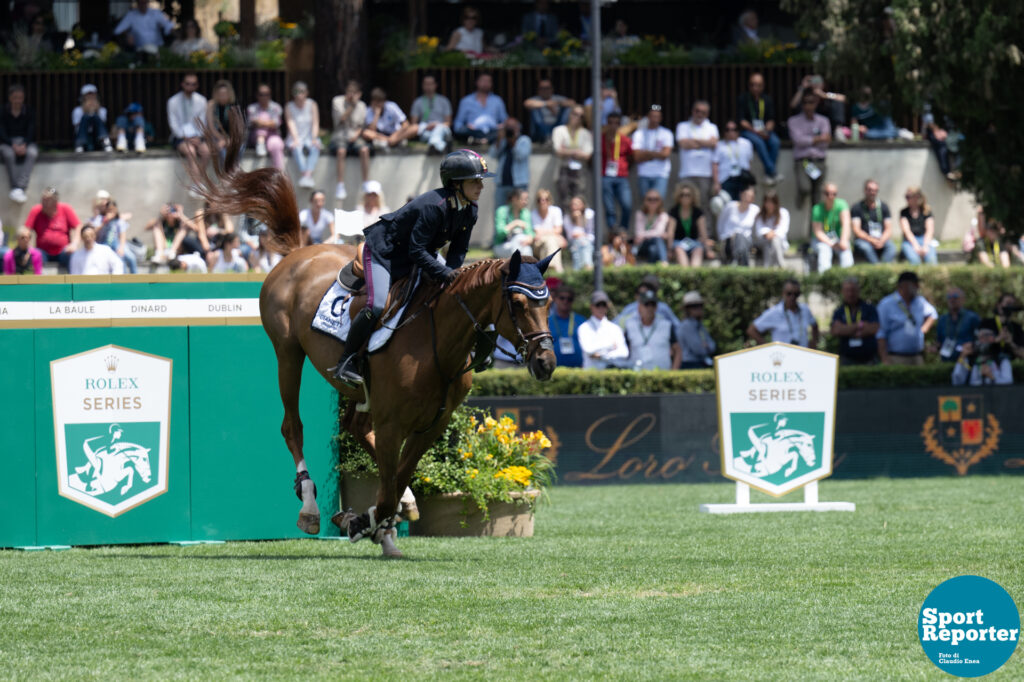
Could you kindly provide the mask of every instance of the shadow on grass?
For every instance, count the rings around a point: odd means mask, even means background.
[[[289,556],[279,555],[182,555],[160,554],[98,554],[94,558],[107,559],[186,560],[241,560],[274,561],[330,560],[392,561],[426,563],[454,563],[449,559],[427,558],[404,556],[398,560],[377,555],[325,555],[321,554]]]

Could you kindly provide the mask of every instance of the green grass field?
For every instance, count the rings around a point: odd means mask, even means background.
[[[538,515],[533,539],[401,539],[406,560],[381,561],[376,545],[310,540],[195,546],[105,547],[34,553],[0,550],[0,678],[137,679],[309,678],[314,679],[571,679],[814,680],[949,679],[925,658],[916,636],[916,615],[929,590],[947,578],[966,573],[993,578],[1024,604],[1024,530],[1024,478],[1005,476],[908,480],[826,481],[821,485],[821,499],[856,501],[857,513],[793,513],[718,517],[697,513],[698,503],[730,501],[732,484],[556,488]],[[1024,654],[1020,650],[992,679],[1024,680]]]

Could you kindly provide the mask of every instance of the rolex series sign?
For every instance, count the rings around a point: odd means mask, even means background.
[[[112,345],[108,345],[85,352],[51,361],[51,370],[58,486],[61,495],[103,514],[115,517],[167,491],[170,400],[172,360]]]
[[[723,475],[772,495],[780,496],[831,474],[837,389],[838,356],[787,344],[772,343],[716,357],[715,359]]]

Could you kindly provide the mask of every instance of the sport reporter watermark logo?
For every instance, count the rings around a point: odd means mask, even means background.
[[[918,635],[925,654],[941,670],[959,677],[977,677],[988,674],[998,669],[1008,661],[1016,649],[1020,632],[1020,616],[1014,600],[999,584],[984,577],[966,575],[947,580],[933,589],[924,602],[918,616]]]

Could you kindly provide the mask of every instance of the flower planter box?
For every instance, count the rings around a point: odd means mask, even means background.
[[[377,492],[379,484],[379,477],[374,474],[357,474],[341,473],[340,478],[340,507],[342,511],[350,509],[360,513],[375,505]]]
[[[421,517],[412,527],[412,534],[418,536],[471,537],[491,536],[500,537],[533,537],[534,519],[532,506],[524,503],[493,502],[489,506],[489,518],[485,522],[483,513],[478,509],[474,500],[465,493],[447,493],[418,500]],[[513,498],[528,495],[535,498],[539,493],[535,491],[527,493],[513,493]]]

